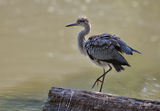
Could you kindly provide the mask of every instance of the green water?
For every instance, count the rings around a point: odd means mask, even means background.
[[[160,20],[160,0],[80,0],[34,0],[0,0],[0,111],[39,111],[47,98],[48,90],[53,86],[97,91],[99,87],[91,90],[91,87],[96,78],[102,73],[102,69],[91,63],[89,59],[80,54],[78,50],[76,37],[81,28],[65,28],[64,26],[75,21],[80,16],[87,16],[92,24],[92,30],[90,35],[102,33],[106,32],[118,35],[132,47],[142,52],[142,55],[136,54],[133,56],[125,56],[132,66],[131,68],[126,67],[126,70],[119,73],[113,71],[108,74],[105,80],[103,91],[109,93],[132,97],[147,99],[153,99],[160,100]]]

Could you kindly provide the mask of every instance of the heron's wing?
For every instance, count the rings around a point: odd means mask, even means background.
[[[114,39],[118,42],[119,46],[118,48],[117,46],[117,50],[119,50],[121,52],[131,55],[134,53],[132,52],[136,52],[140,54],[142,54],[140,52],[134,49],[129,46],[123,41],[118,37],[115,35],[114,36],[113,34],[112,39]]]
[[[110,35],[108,35],[102,34],[97,36],[91,37],[85,42],[85,48],[87,53],[91,59],[95,59],[108,62],[114,64],[124,65],[128,65],[129,67],[129,65],[125,58],[121,55],[117,49],[119,47],[120,49],[120,46],[118,42],[114,39],[111,38]]]

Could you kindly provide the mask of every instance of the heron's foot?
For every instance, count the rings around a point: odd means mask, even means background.
[[[98,78],[94,83],[92,87],[93,89],[97,83],[97,87],[98,85],[98,83],[101,82],[102,83],[104,81],[100,80],[100,78]]]

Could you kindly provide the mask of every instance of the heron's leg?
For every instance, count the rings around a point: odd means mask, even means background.
[[[102,81],[99,92],[103,91],[102,90],[103,85],[104,81],[105,75],[104,75],[102,79]],[[105,68],[103,68],[103,73],[105,74]]]
[[[108,72],[112,70],[112,68],[108,63],[109,69],[109,70],[105,72],[99,77],[97,79],[94,83],[92,87],[93,89],[95,85],[95,84],[99,82],[102,82],[100,89],[100,93],[102,89],[105,76]],[[102,81],[100,80],[103,76],[103,80]],[[104,69],[104,71],[105,71],[105,70]]]

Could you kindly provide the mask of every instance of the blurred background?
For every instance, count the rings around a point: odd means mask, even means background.
[[[126,70],[119,73],[113,70],[106,76],[103,92],[138,98],[160,100],[160,21],[160,0],[89,0],[0,0],[0,111],[6,111],[12,109],[12,111],[39,111],[47,98],[48,90],[53,86],[71,88],[94,91],[99,91],[99,86],[91,90],[91,87],[96,79],[102,72],[102,68],[98,67],[90,62],[88,58],[80,54],[80,53],[77,47],[77,39],[76,37],[81,28],[77,27],[71,28],[65,28],[65,25],[75,22],[79,16],[84,16],[88,17],[92,26],[92,30],[88,37],[94,34],[99,34],[104,32],[118,35],[132,47],[142,52],[142,55],[134,54],[134,56],[125,56],[131,65],[131,68],[126,67]]]

